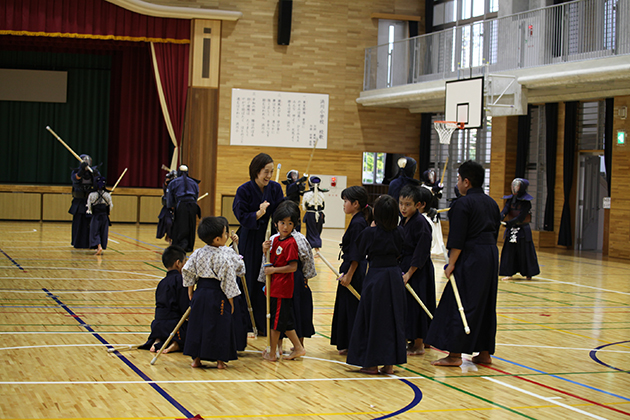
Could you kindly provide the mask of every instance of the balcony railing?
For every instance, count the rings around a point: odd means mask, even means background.
[[[364,91],[443,79],[454,79],[461,75],[468,77],[519,69],[630,54],[630,0],[578,0],[571,2],[490,20],[486,20],[366,49],[365,56]]]

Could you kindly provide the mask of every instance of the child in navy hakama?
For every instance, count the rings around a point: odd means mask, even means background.
[[[403,250],[400,265],[405,283],[410,285],[431,314],[435,313],[436,302],[434,266],[431,260],[432,230],[431,224],[422,213],[429,208],[432,197],[431,192],[425,188],[408,184],[401,190],[399,202],[400,213],[403,217],[400,224],[403,230]],[[407,355],[419,355],[424,354],[424,345],[423,341],[427,334],[431,320],[429,316],[411,294],[407,292],[406,336],[409,343]]]
[[[504,243],[501,254],[499,276],[504,276],[503,280],[511,279],[514,274],[519,273],[528,280],[540,273],[536,252],[529,223],[531,219],[531,210],[533,197],[527,193],[528,180],[516,177],[511,184],[513,194],[502,197],[507,200],[501,214],[502,224],[506,227],[504,235]]]
[[[354,324],[359,301],[347,288],[348,284],[354,287],[359,294],[361,293],[363,281],[367,267],[367,263],[365,259],[365,254],[361,255],[357,246],[357,239],[359,235],[372,221],[372,212],[367,203],[368,199],[367,191],[362,186],[352,186],[342,191],[343,207],[344,213],[352,215],[352,219],[344,234],[340,245],[342,262],[339,271],[342,275],[337,288],[331,330],[331,344],[336,346],[341,355],[347,354],[348,345]]]
[[[233,249],[224,246],[228,238],[228,220],[222,217],[206,217],[201,222],[198,229],[199,238],[208,245],[194,251],[183,268],[183,285],[188,287],[191,298],[191,309],[184,353],[194,359],[191,366],[195,368],[202,366],[201,360],[217,361],[217,368],[225,368],[227,361],[237,359],[236,341],[233,324],[234,303],[233,298],[241,293],[236,282],[236,276],[245,274],[245,267],[241,258]],[[193,292],[195,283],[198,288]]]
[[[398,262],[402,252],[402,230],[398,225],[398,204],[390,195],[383,195],[376,200],[374,210],[375,226],[367,228],[358,237],[358,247],[361,255],[367,255],[369,269],[365,277],[359,305],[348,349],[347,364],[362,366],[361,372],[371,374],[393,374],[393,365],[407,363],[407,344],[405,332],[406,292],[402,275]],[[380,364],[384,368],[377,369]]]
[[[108,230],[111,223],[109,218],[110,210],[114,207],[110,193],[105,189],[106,181],[104,177],[100,177],[96,179],[97,191],[90,193],[87,200],[87,208],[86,213],[92,215],[90,221],[89,237],[91,249],[96,249],[96,255],[100,255],[103,250],[107,248],[108,238]]]
[[[154,319],[151,324],[151,333],[146,343],[138,348],[153,352],[158,351],[166,341],[190,306],[190,300],[187,288],[183,286],[181,271],[185,263],[186,255],[185,251],[177,246],[169,246],[162,255],[162,262],[168,271],[166,277],[159,282],[155,294],[156,306]],[[185,340],[188,322],[186,320],[172,338],[172,343],[162,353],[167,353],[183,349]]]
[[[435,313],[425,342],[439,349],[448,351],[450,355],[431,363],[440,366],[458,366],[462,364],[461,353],[480,352],[471,359],[475,363],[491,363],[491,356],[494,352],[497,325],[496,314],[496,306],[498,283],[498,249],[496,244],[499,226],[499,209],[495,201],[483,192],[482,188],[485,172],[484,168],[476,162],[468,161],[460,165],[457,185],[462,196],[452,203],[449,215],[450,226],[447,245],[449,252],[449,263],[445,270],[447,278],[454,275],[471,334],[466,334],[451,283],[447,283]]]

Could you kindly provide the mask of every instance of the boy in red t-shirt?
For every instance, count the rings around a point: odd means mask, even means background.
[[[297,270],[299,257],[297,244],[291,233],[299,221],[299,214],[295,214],[286,206],[279,206],[272,216],[279,234],[273,241],[269,240],[263,243],[263,252],[270,250],[270,266],[264,267],[264,273],[271,276],[270,294],[271,336],[271,346],[269,352],[263,352],[263,359],[270,361],[277,361],[277,347],[281,333],[285,334],[293,344],[293,351],[285,358],[290,360],[305,355],[305,350],[296,334],[292,300],[294,284],[293,273]]]

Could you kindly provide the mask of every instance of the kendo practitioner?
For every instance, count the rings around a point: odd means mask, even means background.
[[[176,245],[182,248],[186,252],[193,252],[196,234],[196,217],[200,217],[201,213],[197,201],[199,194],[198,180],[188,176],[188,166],[182,165],[178,168],[177,177],[169,183],[166,192],[166,198],[167,206],[173,210],[174,218],[172,229],[172,245]]]
[[[285,200],[281,184],[271,180],[275,168],[273,160],[267,153],[260,153],[251,160],[249,167],[250,180],[237,188],[232,210],[241,226],[238,232],[239,238],[239,249],[246,267],[246,278],[256,325],[259,335],[266,335],[266,299],[262,289],[263,285],[256,280],[263,260],[262,244],[265,240],[266,233],[269,220],[280,203]]]
[[[307,179],[306,175],[298,179],[299,174],[297,170],[290,170],[286,175],[287,179],[281,182],[286,186],[286,199],[295,202],[299,207],[300,203],[300,196],[304,194],[305,188],[305,183]]]
[[[78,249],[86,249],[90,248],[90,219],[87,214],[87,201],[89,194],[95,190],[94,180],[101,176],[97,166],[92,166],[92,158],[86,154],[82,154],[80,157],[82,161],[79,167],[72,170],[71,174],[72,190],[72,196],[73,198],[71,206],[68,212],[73,215],[72,222],[72,234],[71,245]]]
[[[528,280],[540,273],[537,257],[529,224],[531,220],[531,210],[533,197],[526,192],[529,185],[528,179],[516,178],[512,181],[511,188],[512,194],[502,197],[507,200],[501,214],[501,224],[505,226],[504,243],[501,254],[501,261],[499,271],[499,276],[507,276],[502,279],[507,281],[518,272]]]
[[[444,273],[448,279],[454,275],[462,304],[471,333],[466,335],[451,282],[446,285],[430,326],[425,342],[439,349],[449,351],[448,357],[431,362],[434,366],[460,366],[462,362],[461,354],[480,353],[472,358],[473,363],[492,363],[491,356],[495,352],[497,323],[496,306],[498,287],[498,249],[496,245],[500,223],[500,211],[495,201],[484,193],[482,186],[486,171],[479,163],[469,160],[460,165],[457,184],[461,197],[452,203],[448,216],[450,224],[447,246],[449,250],[449,261]]]
[[[173,213],[172,209],[167,206],[166,199],[168,186],[171,181],[176,178],[176,171],[169,171],[165,176],[163,187],[163,194],[161,198],[162,208],[158,216],[159,221],[157,227],[156,238],[160,240],[163,236],[167,242],[171,242],[172,238]]]
[[[428,204],[428,208],[424,214],[431,224],[432,228],[432,240],[431,253],[440,255],[445,252],[441,223],[440,222],[440,217],[436,210],[439,208],[439,201],[442,197],[442,191],[443,187],[437,180],[437,176],[435,170],[429,169],[424,171],[422,177],[422,187],[431,191],[432,197],[431,201]]]
[[[435,170],[429,169],[424,172],[422,178],[422,186],[430,190],[432,194],[432,199],[428,206],[431,209],[437,210],[439,207],[439,201],[442,197],[442,193],[443,187],[437,180],[437,176]],[[431,212],[426,211],[430,213],[432,218],[439,217],[435,211]]]
[[[307,228],[306,237],[312,248],[318,252],[322,245],[321,234],[325,218],[323,211],[325,207],[325,203],[323,193],[328,192],[328,189],[319,189],[319,185],[321,181],[320,177],[310,176],[309,183],[310,190],[304,193],[302,204],[305,214],[303,220]]]
[[[401,157],[397,162],[399,169],[398,173],[390,183],[388,189],[388,195],[392,196],[398,203],[401,189],[409,183],[419,184],[419,181],[414,179],[413,177],[415,173],[417,164],[413,158],[409,157]]]

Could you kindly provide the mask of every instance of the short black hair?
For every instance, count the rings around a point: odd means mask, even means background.
[[[410,198],[415,204],[421,201],[421,190],[423,189],[428,191],[426,188],[415,185],[408,183],[401,190],[399,196],[401,198]]]
[[[221,237],[225,231],[229,230],[229,225],[228,220],[224,217],[220,216],[216,217],[210,216],[202,219],[198,227],[197,232],[200,239],[205,243],[209,245],[212,244],[213,240],[218,237]]]
[[[273,215],[273,223],[276,224],[289,216],[294,225],[294,228],[297,228],[300,222],[300,211],[298,205],[294,202],[290,200],[285,200],[279,204],[275,211]]]
[[[273,162],[271,156],[265,153],[260,153],[254,157],[251,162],[249,166],[249,170],[250,180],[254,181],[257,177],[259,172],[268,164]]]
[[[180,261],[184,262],[186,257],[185,251],[180,247],[175,245],[171,245],[165,249],[162,255],[162,261],[164,266],[168,269],[172,268],[176,261]]]
[[[374,219],[375,223],[388,231],[395,229],[398,225],[398,214],[399,216],[398,204],[394,198],[388,195],[382,195],[375,200],[374,207]]]
[[[460,165],[458,172],[462,180],[468,179],[470,183],[472,188],[478,188],[482,187],[485,176],[485,170],[482,165],[472,160],[468,160]]]

